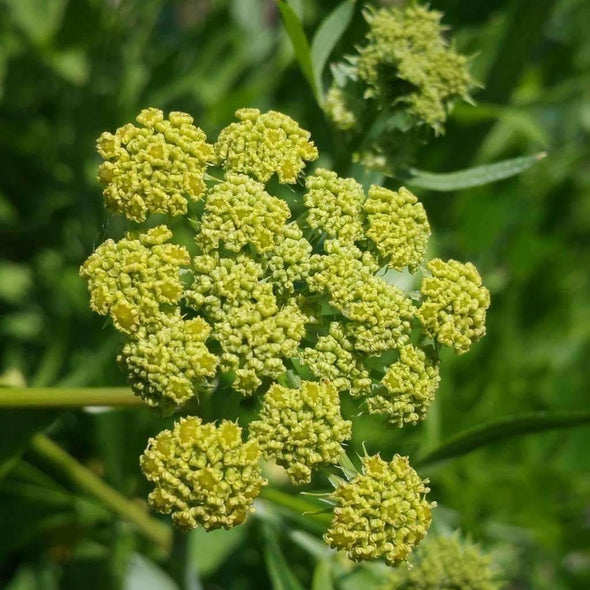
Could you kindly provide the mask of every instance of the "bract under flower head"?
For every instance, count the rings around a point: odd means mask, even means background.
[[[236,111],[235,115],[239,122],[231,124],[221,131],[215,149],[219,163],[228,171],[247,174],[265,184],[276,172],[280,183],[294,184],[306,163],[317,159],[319,153],[310,138],[310,134],[299,126],[296,121],[284,114],[274,111],[269,111],[263,114],[256,108],[246,108]]]
[[[472,343],[481,339],[486,333],[485,325],[486,311],[490,303],[490,295],[488,289],[482,285],[481,277],[473,264],[459,262],[455,260],[444,261],[438,258],[430,261],[426,266],[433,276],[423,278],[421,289],[424,301],[416,314],[427,333],[443,344],[454,348],[459,355],[468,351]]]
[[[434,505],[424,498],[429,489],[426,480],[422,480],[409,464],[407,457],[396,455],[389,464],[376,455],[364,457],[362,461],[362,472],[348,482],[344,482],[331,494],[338,504],[335,508],[332,523],[323,537],[332,548],[345,550],[350,560],[357,561],[383,558],[389,565],[395,565],[406,559],[412,549],[422,541],[431,523],[431,510]]]
[[[181,215],[187,212],[188,199],[197,200],[203,196],[205,186],[203,178],[206,169],[215,159],[213,147],[206,142],[206,135],[201,129],[193,125],[193,118],[185,113],[171,112],[167,120],[160,109],[149,108],[143,110],[136,119],[143,127],[128,124],[120,128],[113,134],[106,132],[101,135],[96,143],[98,151],[105,161],[99,168],[99,178],[105,186],[103,194],[107,208],[137,222],[145,221],[149,214],[162,213]]]
[[[292,389],[274,383],[265,395],[259,418],[250,424],[250,435],[257,440],[264,456],[270,459],[276,459],[277,463],[285,467],[292,482],[296,484],[308,483],[311,479],[312,471],[324,466],[337,463],[342,451],[342,443],[351,438],[351,422],[342,419],[340,412],[340,403],[337,389],[327,382],[303,382],[299,388]]]
[[[184,530],[189,530],[201,525],[206,530],[229,528],[241,524],[253,510],[252,503],[267,482],[261,475],[260,464],[260,450],[256,440],[242,441],[242,429],[235,423],[223,420],[219,425],[204,424],[199,417],[180,418],[171,431],[165,430],[149,440],[148,447],[139,461],[145,477],[156,486],[147,499],[152,509],[171,515],[175,525]]]

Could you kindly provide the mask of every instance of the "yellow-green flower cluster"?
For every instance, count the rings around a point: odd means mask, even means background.
[[[152,508],[169,514],[181,529],[230,527],[243,522],[264,482],[260,473],[261,455],[285,467],[293,484],[309,483],[313,471],[342,461],[342,446],[351,436],[351,422],[342,418],[339,394],[349,394],[357,404],[401,426],[424,418],[439,381],[436,346],[414,347],[427,336],[463,352],[483,335],[489,295],[473,265],[436,259],[428,264],[419,302],[386,280],[386,270],[420,269],[430,231],[425,212],[413,194],[402,188],[397,192],[372,185],[366,196],[360,183],[320,167],[303,179],[303,166],[319,156],[307,132],[286,115],[244,108],[236,113],[238,121],[223,129],[213,150],[187,114],[171,113],[167,121],[158,109],[147,109],[137,118],[143,127],[128,125],[99,139],[107,206],[133,221],[144,221],[150,213],[187,214],[187,199],[202,199],[186,226],[194,229],[194,240],[186,247],[172,243],[172,230],[162,225],[102,243],[83,265],[80,274],[88,280],[92,310],[108,316],[127,339],[118,358],[136,395],[167,413],[194,408],[199,397],[218,397],[236,393],[262,396],[261,410],[249,425],[249,442],[243,443],[241,429],[233,422],[206,424],[191,416],[153,438],[140,462],[147,478],[156,485],[148,499]],[[363,471],[333,493],[336,509],[326,540],[356,560],[382,558],[392,564],[400,562],[423,537],[430,522],[431,504],[423,498],[428,488],[402,456],[387,463],[377,456],[363,458]],[[288,200],[277,197],[274,174],[281,184],[302,181]],[[222,179],[204,173],[210,163],[225,168]],[[305,379],[297,389],[283,386]]]
[[[382,387],[379,392],[368,398],[367,402],[370,413],[384,414],[390,422],[394,423],[401,427],[407,424],[414,424],[424,418],[433,400],[440,379],[438,365],[425,355],[424,351],[408,343],[399,349],[399,360],[389,367],[381,382]]]
[[[367,395],[371,393],[372,381],[369,373],[355,352],[352,342],[347,338],[343,325],[337,322],[332,322],[329,326],[329,331],[327,335],[319,337],[315,346],[303,349],[299,359],[307,366],[317,378],[329,380],[338,391],[348,392],[353,396]]]
[[[345,550],[350,560],[357,561],[383,558],[389,565],[396,565],[407,558],[408,554],[422,541],[431,523],[431,511],[434,504],[427,501],[424,496],[429,490],[426,480],[422,480],[409,464],[407,457],[396,455],[389,464],[377,455],[364,457],[362,461],[362,472],[349,481],[341,484],[332,494],[338,504],[334,509],[333,521],[323,537],[332,548]]]
[[[181,268],[190,265],[190,257],[186,249],[178,245],[166,243],[172,236],[172,232],[165,226],[158,226],[135,238],[130,234],[118,242],[109,239],[99,246],[80,268],[80,275],[87,279],[91,297],[90,308],[101,315],[110,315],[116,328],[127,335],[135,332],[141,324],[160,314],[163,306],[178,304],[183,292],[183,287],[180,277]]]
[[[288,205],[283,201],[268,194],[264,189],[264,185],[245,175],[228,173],[224,181],[214,186],[208,193],[198,239],[201,246],[207,251],[219,249],[220,245],[236,253],[249,244],[253,244],[260,253],[272,250],[282,232],[290,212]]]
[[[284,466],[291,481],[298,485],[310,482],[312,471],[324,466],[337,463],[343,451],[341,445],[351,437],[351,422],[343,419],[340,413],[340,403],[337,389],[328,382],[307,382],[303,381],[300,388],[292,389],[274,383],[265,395],[258,419],[250,424],[250,435],[257,440],[264,456],[276,460],[278,464]]]
[[[468,542],[462,541],[455,535],[450,537],[439,536],[427,539],[422,546],[418,549],[409,562],[395,571],[384,590],[500,590],[501,586],[491,566],[491,560],[476,546]]]
[[[287,370],[283,360],[295,355],[300,342],[304,335],[307,318],[300,309],[295,299],[290,299],[283,305],[279,305],[271,283],[261,280],[264,272],[262,266],[246,255],[240,255],[234,259],[215,256],[202,256],[195,258],[195,281],[192,289],[187,295],[190,304],[197,309],[202,308],[212,325],[212,337],[221,345],[220,368],[225,372],[232,372],[235,377],[232,387],[245,394],[251,394],[261,385],[263,377],[276,379]]]
[[[443,14],[415,5],[404,9],[386,8],[365,13],[369,28],[366,45],[359,50],[357,74],[367,85],[365,96],[393,106],[402,105],[415,117],[437,130],[441,130],[454,100],[465,97],[472,83],[467,68],[467,58],[448,46],[442,34],[443,28],[440,23]]]
[[[341,178],[334,172],[320,168],[307,178],[306,183],[307,191],[304,197],[304,203],[308,210],[307,223],[314,229],[322,231],[331,238],[336,238],[343,244],[355,242],[363,237],[362,216],[362,208],[365,197],[361,184],[350,178]]]
[[[295,293],[295,284],[303,282],[309,275],[311,265],[310,261],[311,257],[312,246],[304,237],[302,231],[296,223],[289,223],[276,238],[275,247],[263,257],[262,261],[266,274],[273,283],[277,293],[289,295]]]
[[[229,171],[247,174],[264,183],[268,182],[273,174],[277,174],[280,183],[295,184],[306,163],[316,160],[318,156],[317,149],[310,140],[310,133],[304,130],[291,118],[274,110],[263,114],[257,109],[245,108],[236,112],[237,123],[233,123],[221,131],[215,149],[219,163]]]
[[[150,108],[143,110],[137,118],[142,127],[128,124],[120,128],[113,134],[104,132],[97,141],[98,152],[105,161],[99,168],[99,178],[105,186],[104,191],[105,204],[112,211],[126,216],[131,221],[144,222],[148,214],[163,213],[181,215],[187,212],[188,199],[199,200],[205,192],[204,176],[206,168],[215,161],[213,146],[207,143],[205,133],[193,124],[193,118],[185,113],[171,112],[166,120],[161,110]]]
[[[388,262],[389,267],[398,270],[402,270],[407,267],[414,271],[424,258],[428,240],[430,236],[430,228],[424,207],[410,191],[402,187],[396,192],[377,186],[371,186],[368,192],[368,197],[362,207],[367,216],[369,227],[366,234],[376,245],[379,252]]]
[[[468,351],[472,343],[481,339],[486,333],[485,322],[487,309],[490,303],[490,295],[488,289],[482,285],[481,277],[473,264],[459,262],[455,260],[444,261],[438,258],[431,261],[426,265],[432,276],[425,277],[420,287],[424,300],[416,315],[420,320],[426,332],[443,344],[454,348],[459,355]]]
[[[223,420],[219,425],[203,424],[199,417],[180,418],[171,431],[165,430],[149,440],[148,447],[140,459],[141,467],[145,476],[155,487],[148,497],[149,504],[154,510],[171,515],[175,525],[186,531],[200,526],[207,530],[232,527],[241,524],[253,510],[252,503],[266,483],[261,474],[260,461],[260,450],[255,440],[242,441],[242,429],[233,422]]]
[[[140,326],[131,340],[126,343],[118,360],[128,372],[131,389],[150,406],[159,407],[166,411],[182,405],[195,395],[198,390],[203,388],[207,378],[215,375],[219,358],[209,352],[205,343],[211,331],[210,325],[202,318],[183,319],[178,312],[171,314],[162,314]]]
[[[349,98],[342,89],[336,86],[332,86],[326,94],[323,107],[330,119],[338,129],[345,131],[351,130],[357,125],[358,121],[354,111],[349,107],[348,102]]]
[[[326,245],[328,255],[312,257],[312,267],[314,271],[308,281],[311,290],[329,293],[331,305],[340,311],[344,317],[350,321],[346,323],[347,336],[354,338],[354,349],[369,354],[376,354],[402,345],[408,341],[414,309],[412,302],[401,290],[373,274],[377,269],[377,265],[370,254],[353,247],[343,247],[340,243],[333,242]]]

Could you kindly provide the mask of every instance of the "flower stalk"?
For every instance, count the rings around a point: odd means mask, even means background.
[[[160,547],[166,555],[170,552],[172,537],[170,528],[166,525],[151,517],[143,507],[126,498],[81,464],[44,434],[36,434],[31,440],[30,448],[35,454],[55,467],[80,489],[100,501],[102,505],[118,516],[133,524],[144,537]]]
[[[144,406],[142,400],[133,394],[130,388],[126,387],[72,388],[64,388],[44,387],[38,388],[10,387],[8,388],[0,388],[0,408],[78,408],[88,406],[131,407]]]

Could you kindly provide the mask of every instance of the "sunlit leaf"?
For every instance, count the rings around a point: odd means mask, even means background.
[[[442,192],[459,190],[488,184],[514,176],[526,170],[547,156],[546,152],[542,152],[531,156],[520,157],[499,162],[493,164],[475,167],[451,173],[432,173],[412,168],[406,182],[411,186]]]
[[[455,435],[416,461],[416,466],[430,465],[445,460],[461,456],[478,449],[512,437],[590,424],[590,412],[536,412],[502,418],[488,423],[471,428]]]
[[[318,29],[314,36],[311,46],[311,57],[316,87],[322,97],[323,96],[322,75],[329,57],[334,48],[348,27],[354,14],[356,0],[346,0],[340,4],[327,16]]]
[[[326,559],[321,559],[318,563],[314,571],[312,582],[312,590],[333,590],[334,588],[332,581],[331,565],[330,561]]]
[[[319,101],[319,92],[315,80],[310,48],[301,20],[291,6],[284,0],[279,0],[278,5],[286,31],[291,41],[297,61],[304,76],[310,85],[317,100]]]
[[[276,534],[270,525],[264,524],[262,528],[265,543],[264,550],[264,555],[267,568],[274,590],[303,590],[303,588],[297,580],[291,570],[281,550]]]

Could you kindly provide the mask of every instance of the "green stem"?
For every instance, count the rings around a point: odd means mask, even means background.
[[[126,498],[77,461],[64,450],[43,434],[37,434],[32,438],[30,448],[40,457],[58,469],[83,491],[94,497],[115,514],[132,523],[145,537],[159,546],[167,553],[170,551],[172,536],[169,527],[150,516],[145,509]]]
[[[142,400],[133,394],[129,388],[0,388],[0,408],[47,407],[73,407],[96,406],[112,406],[127,407],[144,405]]]
[[[322,524],[326,524],[330,521],[330,516],[326,514],[317,514],[317,511],[325,507],[318,505],[318,503],[310,501],[298,495],[291,495],[275,488],[265,487],[261,493],[261,497],[271,503],[297,513],[301,515],[305,514],[305,516]]]

